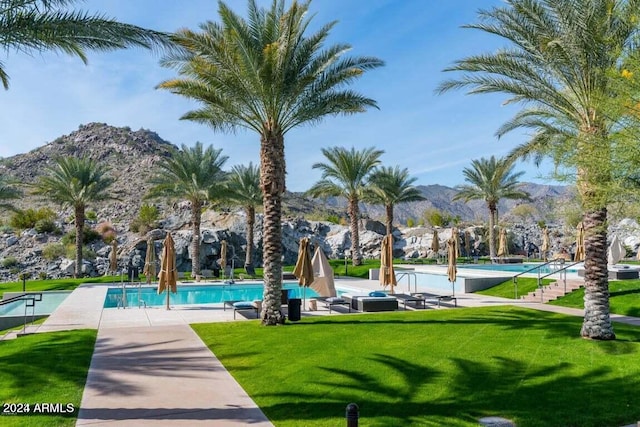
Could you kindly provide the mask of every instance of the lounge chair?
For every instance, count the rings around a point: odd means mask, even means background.
[[[343,298],[337,297],[315,297],[313,298],[324,303],[325,307],[329,308],[329,311],[331,314],[333,306],[347,306],[350,314],[352,309],[351,302]]]
[[[389,294],[389,296],[394,297],[400,302],[404,303],[404,310],[408,309],[407,308],[407,303],[413,303],[415,308],[418,309],[421,303],[423,309],[426,309],[426,299],[422,296],[403,294]]]
[[[228,306],[234,310],[234,321],[236,318],[236,311],[244,311],[253,310],[256,314],[256,318],[259,317],[260,301],[239,301],[225,301],[223,308],[226,312],[226,307]]]

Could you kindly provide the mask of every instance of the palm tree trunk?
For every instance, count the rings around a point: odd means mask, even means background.
[[[276,325],[284,323],[284,317],[281,311],[282,271],[282,226],[281,222],[282,208],[282,195],[285,190],[285,166],[284,139],[279,130],[270,129],[267,122],[261,138],[260,157],[260,184],[263,194],[264,219],[263,224],[263,249],[264,289],[262,311],[261,316],[263,325]]]
[[[353,266],[358,266],[362,264],[362,256],[360,251],[359,236],[359,213],[358,200],[356,197],[352,197],[349,201],[348,208],[348,214],[350,218],[351,243],[352,263]]]
[[[583,220],[585,231],[585,271],[584,318],[581,335],[586,338],[602,340],[611,340],[615,339],[610,317],[607,257],[607,233],[606,226],[607,212],[606,208],[596,210],[585,213]]]
[[[385,206],[386,212],[386,229],[387,235],[391,235],[393,226],[392,226],[394,214],[393,213],[393,208],[394,208],[393,204],[389,204]]]
[[[200,242],[201,238],[200,234],[202,202],[193,200],[192,199],[191,208],[192,236],[191,243],[192,265],[192,279],[196,279],[196,277],[200,275]]]
[[[489,221],[489,249],[491,259],[496,257],[495,226],[495,217],[496,219],[495,211],[496,209],[494,205],[490,204],[488,207],[490,212]]]
[[[78,278],[82,276],[83,246],[83,233],[85,218],[85,208],[83,205],[75,206],[75,225],[76,233],[75,244],[76,248],[75,267],[75,277]]]
[[[246,233],[246,237],[247,243],[246,248],[245,267],[253,265],[253,259],[254,237],[255,215],[255,208],[251,205],[247,205],[245,208],[246,218],[247,216],[246,225],[247,230]]]

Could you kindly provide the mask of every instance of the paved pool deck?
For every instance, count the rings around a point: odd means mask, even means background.
[[[148,307],[131,307],[124,309],[102,307],[107,289],[119,284],[91,284],[78,287],[36,331],[45,332],[78,329],[98,329],[98,335],[80,407],[77,426],[178,426],[204,425],[227,426],[273,426],[269,420],[189,326],[193,323],[234,321],[233,310],[224,310],[221,304],[194,306]],[[582,310],[482,296],[475,294],[456,294],[458,307],[466,307],[514,304],[541,310],[583,316]],[[342,278],[336,280],[336,287],[358,294],[380,289],[378,281]],[[345,307],[334,307],[331,313],[320,305],[317,311],[303,311],[302,316],[348,315]],[[613,320],[640,326],[640,319],[613,315]],[[256,315],[246,311],[246,316],[238,312],[237,321],[251,320]],[[445,309],[453,306],[446,301],[440,308],[428,305],[429,309]],[[397,292],[408,291],[401,284]]]

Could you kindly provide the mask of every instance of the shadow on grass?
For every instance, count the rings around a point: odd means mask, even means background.
[[[584,374],[572,374],[570,362],[545,363],[533,368],[528,364],[509,358],[497,357],[484,363],[456,357],[450,361],[457,366],[452,374],[443,370],[414,363],[403,358],[380,354],[371,356],[372,370],[377,363],[393,370],[395,379],[401,378],[401,386],[392,386],[376,375],[326,367],[320,369],[342,377],[339,381],[316,381],[322,392],[314,395],[294,392],[278,393],[263,395],[278,397],[281,403],[260,407],[275,422],[317,422],[326,417],[343,416],[346,405],[353,400],[359,405],[361,420],[368,425],[476,425],[479,418],[486,416],[501,416],[515,421],[519,427],[536,426],[563,426],[600,427],[605,425],[618,426],[630,423],[640,418],[637,395],[640,391],[640,382],[635,378],[623,381],[619,379],[602,379],[612,371],[605,367],[590,370]]]

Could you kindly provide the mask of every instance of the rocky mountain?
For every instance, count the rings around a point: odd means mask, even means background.
[[[112,188],[113,199],[88,207],[97,214],[92,226],[107,221],[114,226],[118,242],[120,263],[125,266],[139,266],[143,262],[148,238],[130,230],[130,223],[137,215],[149,186],[147,182],[157,162],[171,155],[178,148],[152,131],[143,129],[117,128],[101,123],[91,123],[27,153],[0,160],[0,174],[26,184],[34,183],[45,168],[60,156],[87,156],[107,165],[115,182]],[[287,193],[284,198],[286,216],[283,229],[284,262],[295,262],[298,239],[309,235],[333,257],[343,257],[350,244],[350,235],[347,227],[324,221],[329,215],[346,217],[346,202],[339,198],[312,200],[299,193]],[[61,235],[30,230],[12,230],[6,226],[0,228],[0,280],[14,279],[19,272],[52,277],[68,276],[73,270],[73,261],[62,256],[45,256],[47,248],[60,243]],[[231,244],[237,265],[244,262],[245,231],[243,213],[230,207],[219,213],[208,209],[203,217],[202,232],[202,267],[211,269],[218,257],[220,242],[224,238]],[[486,207],[483,201],[452,202],[456,189],[438,185],[419,186],[425,201],[404,204],[396,207],[396,221],[405,224],[410,217],[418,221],[429,208],[468,222],[485,223]],[[178,266],[181,271],[189,271],[191,262],[188,245],[191,238],[188,211],[178,200],[154,200],[161,213],[160,229],[151,232],[159,251],[160,239],[170,230],[178,243]],[[433,231],[431,227],[415,229],[399,229],[396,233],[396,256],[415,257],[436,255],[429,252]],[[523,184],[523,188],[532,195],[533,216],[542,218],[550,208],[550,201],[570,197],[570,189],[563,187]],[[380,223],[370,220],[362,220],[361,246],[366,257],[377,257],[384,228]],[[98,240],[88,248],[94,253],[83,268],[88,275],[103,274],[107,268],[110,246]],[[47,206],[56,209],[55,203],[29,195],[28,187],[24,197],[15,203],[20,208]],[[538,240],[537,231],[527,229],[514,238],[514,249],[524,246],[521,242]],[[57,223],[64,234],[73,228],[69,211],[59,210]],[[362,204],[363,217],[384,220],[382,207]],[[485,249],[483,230],[472,229],[475,250],[481,255]],[[501,218],[507,218],[520,201],[503,200],[499,207]],[[261,260],[261,218],[258,218],[256,233],[256,260]],[[441,236],[444,243],[446,232]]]

